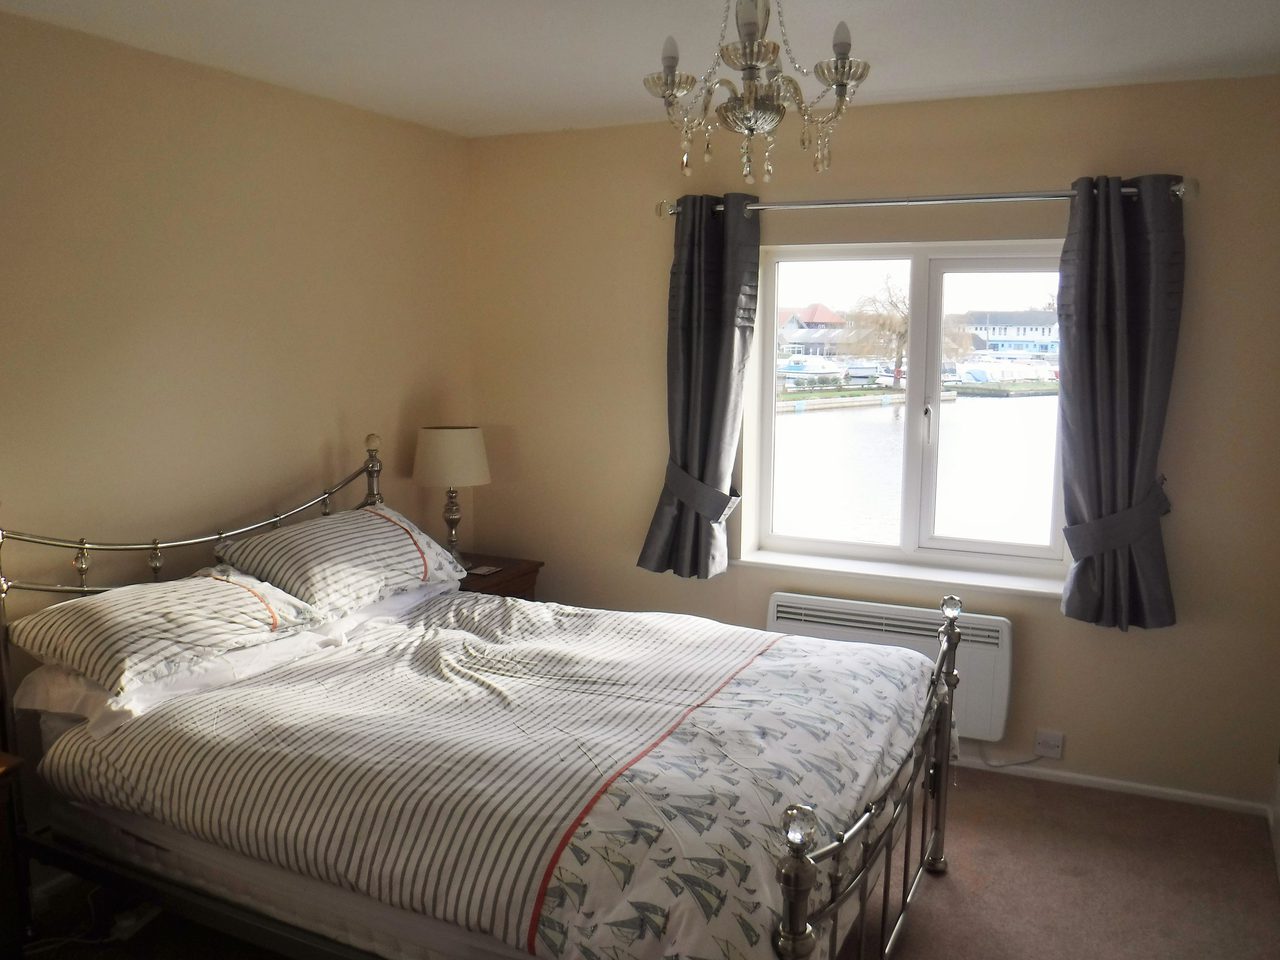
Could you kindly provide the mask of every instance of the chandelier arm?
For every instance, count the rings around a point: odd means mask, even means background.
[[[805,122],[811,122],[810,105],[805,102],[802,89],[794,78],[785,74],[780,74],[773,82],[777,85],[779,92],[779,99],[789,99],[798,111]]]
[[[704,121],[709,114],[713,97],[715,93],[719,88],[723,87],[727,89],[729,98],[733,98],[738,97],[739,93],[737,88],[733,82],[726,78],[718,78],[708,89],[703,98],[701,110]]]
[[[807,102],[807,107],[811,110],[821,102],[832,89],[832,87],[826,87],[811,99]]]
[[[679,99],[673,96],[664,98],[667,116],[673,126],[682,131],[689,120],[689,111]]]
[[[836,102],[830,111],[822,115],[811,113],[811,122],[823,126],[833,126],[844,116],[850,98],[847,93],[841,94],[837,93]]]
[[[821,126],[833,125],[844,116],[850,98],[847,88],[842,92],[837,88],[828,88],[810,101],[805,101],[802,89],[794,78],[782,74],[775,81],[781,94],[794,105],[804,122]],[[831,110],[823,114],[816,113],[813,108],[831,89],[835,89],[836,101]]]

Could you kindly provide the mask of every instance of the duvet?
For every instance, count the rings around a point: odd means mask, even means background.
[[[931,662],[912,651],[773,634],[681,615],[598,611],[466,593],[429,600],[398,621],[371,621],[343,646],[307,656],[249,679],[170,701],[99,740],[78,729],[59,739],[40,765],[46,781],[70,798],[149,817],[211,844],[484,934],[541,957],[623,960],[674,956],[726,960],[768,958],[781,900],[772,874],[784,846],[779,823],[788,802],[813,803],[824,830],[833,835],[887,785],[911,747],[926,710]]]

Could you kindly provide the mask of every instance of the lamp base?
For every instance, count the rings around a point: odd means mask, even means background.
[[[469,570],[475,565],[465,559],[458,548],[459,539],[457,533],[457,529],[461,519],[461,509],[458,501],[456,488],[448,487],[446,495],[446,503],[442,514],[448,530],[447,548],[454,559],[465,570]]]

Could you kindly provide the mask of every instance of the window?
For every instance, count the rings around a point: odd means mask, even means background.
[[[748,413],[745,468],[754,473],[759,506],[746,528],[751,544],[768,551],[1044,575],[1063,570],[1062,512],[1057,452],[1057,293],[1060,240],[947,244],[765,248],[762,255],[760,327],[758,331],[758,414]],[[825,357],[807,357],[804,347],[813,330],[775,326],[774,317],[795,315],[824,318]]]

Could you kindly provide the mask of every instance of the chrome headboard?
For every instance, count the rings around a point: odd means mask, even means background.
[[[308,501],[260,522],[230,530],[221,530],[212,534],[176,540],[153,540],[135,543],[98,543],[84,538],[73,540],[29,534],[0,528],[0,707],[0,749],[16,753],[16,719],[12,704],[13,682],[10,654],[6,601],[10,591],[27,591],[43,593],[83,595],[104,592],[112,587],[88,585],[91,552],[147,552],[147,563],[155,580],[159,580],[164,563],[163,550],[196,546],[246,534],[270,527],[279,527],[283,521],[316,505],[322,505],[322,515],[331,514],[331,497],[363,476],[367,482],[367,492],[360,505],[366,506],[384,502],[379,486],[383,464],[377,455],[382,441],[377,434],[369,434],[365,440],[367,457],[361,467]],[[71,564],[79,579],[79,585],[69,585],[10,580],[3,573],[3,547],[8,540],[75,551]]]

